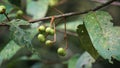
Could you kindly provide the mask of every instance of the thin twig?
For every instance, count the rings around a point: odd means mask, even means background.
[[[55,23],[53,23],[54,29],[54,38],[53,42],[56,42],[56,30]]]
[[[50,22],[50,27],[52,27],[54,22],[55,18],[53,15]]]
[[[68,41],[67,37],[67,33],[66,30],[67,32],[66,23],[66,18],[64,18],[64,32],[65,30],[64,34],[64,38],[66,45],[65,51],[68,47],[68,42],[67,39]]]
[[[58,15],[54,15],[55,19],[58,18],[71,16],[78,15],[85,14],[92,11],[96,11],[100,9],[109,5],[115,1],[117,0],[112,0],[110,1],[109,1],[105,3],[100,6],[96,7],[97,8],[92,9],[82,12],[72,12]],[[50,17],[45,17],[40,19],[32,20],[29,21],[29,23],[34,23],[39,21],[50,20],[52,16],[48,16]]]
[[[106,0],[92,0],[92,1],[100,3],[106,3]],[[111,5],[120,6],[120,2],[114,2],[112,3],[111,4]]]
[[[67,32],[66,23],[66,19],[67,18],[63,17],[64,21],[64,38],[66,46],[65,49],[65,51],[68,47],[67,35],[66,30]],[[54,8],[55,10],[61,14],[63,14],[63,12],[62,12],[56,8]]]
[[[4,13],[4,14],[8,21],[10,21],[9,17],[8,17],[7,13]]]

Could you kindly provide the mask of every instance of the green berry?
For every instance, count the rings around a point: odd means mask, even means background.
[[[5,13],[6,9],[6,7],[2,5],[0,7],[0,14],[1,14]]]
[[[51,7],[55,6],[58,2],[58,0],[50,0],[49,4]]]
[[[61,48],[58,48],[57,53],[61,56],[65,56],[66,54],[65,49]]]
[[[40,26],[39,26],[38,30],[41,32],[45,32],[45,27],[46,26],[42,25]]]
[[[18,10],[16,14],[18,16],[22,16],[24,14],[22,10]]]
[[[51,46],[53,43],[53,41],[49,40],[48,40],[44,43],[48,46]]]
[[[47,31],[45,32],[51,35],[55,35],[53,34],[55,33],[53,28],[49,27],[47,27],[45,31]]]
[[[54,33],[54,29],[51,29],[50,34],[53,35],[54,35],[55,31]]]
[[[39,34],[38,37],[38,38],[40,41],[41,42],[45,42],[45,36],[43,34]]]

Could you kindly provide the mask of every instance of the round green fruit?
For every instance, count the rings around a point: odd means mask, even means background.
[[[48,46],[51,46],[53,43],[53,41],[49,40],[48,40],[44,43]]]
[[[24,14],[22,10],[18,10],[16,14],[18,16],[22,16]]]
[[[53,28],[49,27],[47,27],[45,31],[47,34],[54,35],[54,33],[55,33]]]
[[[39,31],[40,32],[44,32],[46,28],[44,27],[46,26],[42,25],[41,26],[40,25],[38,29]]]
[[[58,48],[57,53],[61,56],[65,56],[66,54],[65,49],[61,48]]]
[[[50,0],[49,5],[52,7],[56,5],[57,5],[58,1],[59,0]]]
[[[45,36],[43,34],[39,34],[38,37],[38,38],[40,41],[41,42],[45,42]]]
[[[1,14],[5,13],[6,9],[6,7],[2,5],[0,7],[0,14]]]

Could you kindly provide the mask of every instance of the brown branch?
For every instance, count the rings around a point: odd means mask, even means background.
[[[106,1],[104,0],[92,0],[92,1],[100,3],[106,3]],[[120,6],[120,2],[114,2],[112,3],[111,4],[111,5]]]
[[[92,9],[82,12],[72,12],[59,15],[54,15],[55,18],[58,18],[71,16],[78,15],[85,14],[91,11],[96,11],[100,9],[109,5],[115,1],[117,0],[112,0],[110,1],[109,1],[105,3],[100,6],[96,7],[97,8]],[[45,17],[40,19],[32,20],[29,21],[29,23],[34,23],[39,21],[50,20],[52,16],[48,16],[50,17]]]

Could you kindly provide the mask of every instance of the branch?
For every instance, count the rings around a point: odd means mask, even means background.
[[[109,1],[105,3],[100,6],[96,7],[97,8],[92,9],[82,12],[72,12],[59,15],[56,15],[53,17],[57,18],[66,17],[70,16],[77,15],[85,14],[92,11],[96,11],[100,9],[109,5],[115,1],[117,0],[112,0],[110,1]],[[34,23],[39,21],[50,20],[52,16],[48,16],[50,17],[45,17],[40,19],[32,20],[29,21],[29,23]]]
[[[104,0],[91,0],[99,3],[106,3],[106,1]],[[111,3],[111,5],[113,5],[120,6],[120,2],[115,2]]]

